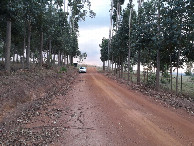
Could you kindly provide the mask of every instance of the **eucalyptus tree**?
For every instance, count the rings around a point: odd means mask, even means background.
[[[12,46],[12,54],[20,54],[20,56],[24,56],[23,53],[26,48],[26,58],[27,68],[30,68],[30,60],[35,57],[39,58],[40,65],[42,65],[43,61],[42,53],[45,51],[49,52],[49,58],[47,57],[50,63],[51,52],[55,54],[57,53],[59,57],[63,54],[68,54],[72,57],[70,58],[71,64],[73,56],[79,55],[78,46],[78,34],[79,30],[78,22],[81,20],[85,20],[86,15],[89,14],[90,17],[94,17],[95,13],[90,9],[92,3],[88,0],[69,0],[69,5],[71,8],[70,16],[71,14],[71,27],[68,23],[68,17],[69,13],[65,12],[65,14],[62,9],[63,4],[66,1],[60,0],[28,0],[30,1],[23,0],[13,1],[9,0],[0,1],[0,25],[0,47],[2,48],[5,43],[6,50],[6,69],[9,73],[10,69],[10,56],[11,44]],[[4,29],[7,21],[7,33]],[[13,27],[12,34],[11,32],[11,23]],[[49,47],[44,47],[44,44],[48,44]],[[11,33],[12,35],[12,44],[11,41]],[[27,49],[26,46],[26,39],[27,41]],[[1,48],[1,55],[3,51]],[[60,57],[58,61],[62,60]],[[30,54],[32,55],[30,58]]]
[[[123,5],[125,0],[113,0],[113,5],[114,9],[113,13],[114,11],[114,18],[113,16],[114,20],[115,24],[116,22],[116,29],[117,31],[120,19],[121,9],[121,5]],[[115,18],[116,16],[116,20]]]
[[[23,56],[24,53],[23,42],[24,37],[23,39],[24,30],[23,27],[24,29],[25,25],[23,22],[25,21],[21,21],[21,18],[17,18],[16,20],[12,22],[12,40],[11,55],[13,58],[13,62],[16,54],[17,54],[17,61],[19,61],[19,56]]]
[[[32,0],[26,1],[27,0],[22,0],[23,9],[22,10],[23,15],[22,16],[25,21],[25,23],[27,26],[27,40],[26,57],[26,62],[27,68],[30,68],[30,54],[31,48],[30,50],[31,43],[31,39],[32,31],[33,31],[37,28],[41,30],[42,28],[42,24],[44,20],[41,20],[45,11],[46,5],[48,5],[48,0],[41,1],[41,0],[36,1]],[[40,26],[38,28],[36,24],[40,24]],[[26,37],[25,35],[24,33],[24,37]],[[41,46],[40,50],[42,48]],[[25,38],[24,41],[25,43]],[[42,41],[42,38],[41,39]]]
[[[110,58],[110,53],[111,43],[111,39],[112,35],[111,37],[112,33],[112,22],[113,8],[113,1],[111,0],[111,4],[110,15],[110,23],[109,32],[109,36],[108,49],[108,68],[109,70],[110,62],[109,64],[110,60],[109,62]],[[113,55],[112,57],[112,65],[113,63]]]
[[[67,20],[67,16],[62,10],[61,8],[59,12],[58,10],[56,17],[57,16],[55,28],[55,38],[53,39],[57,40],[58,43],[54,45],[57,45],[56,51],[57,51],[59,59],[58,57],[59,66],[60,65],[62,65],[61,60],[62,60],[61,56],[63,55],[61,54],[67,54],[65,53],[69,54],[69,50],[71,49],[70,47],[71,41],[70,28]]]
[[[128,56],[128,52],[129,36],[129,22],[130,8],[131,8],[129,4],[127,8],[128,9],[123,10],[121,14],[121,20],[118,26],[118,30],[117,30],[115,35],[112,36],[111,43],[111,50],[110,52],[114,59],[113,60],[115,64],[115,68],[116,68],[116,64],[119,68],[119,75],[123,76],[122,75],[120,72],[120,69],[122,73],[123,72],[123,65],[126,61]],[[135,24],[136,15],[134,11],[132,11],[131,16],[133,23]],[[131,44],[133,41],[133,39],[131,39]],[[132,27],[134,27],[133,25]],[[132,36],[131,38],[133,38]]]
[[[87,54],[86,52],[82,53],[79,51],[78,51],[77,55],[79,56],[77,56],[79,59],[80,60],[76,62],[81,63],[82,63],[85,58],[86,60]]]
[[[105,61],[109,60],[108,59],[108,45],[109,39],[103,38],[101,44],[99,45],[101,49],[100,51],[101,53],[101,57],[100,58],[103,63],[103,70],[105,70]]]
[[[91,2],[88,0],[89,1],[81,0],[68,0],[68,6],[69,6],[71,11],[68,13],[69,12],[62,13],[62,11],[58,12],[59,18],[59,22],[57,22],[58,26],[58,27],[55,31],[56,35],[54,36],[59,40],[58,43],[61,42],[62,44],[60,45],[61,47],[57,49],[57,51],[59,55],[57,56],[62,56],[59,54],[63,54],[66,56],[67,54],[67,59],[69,55],[70,57],[70,62],[72,65],[73,61],[73,57],[77,55],[78,55],[78,37],[79,27],[78,22],[82,20],[85,20],[86,15],[89,13],[89,15],[92,19],[95,15],[95,13],[90,9],[91,5]],[[61,9],[62,5],[63,3],[65,8],[65,1],[61,0],[59,0],[54,3],[55,4],[57,4]],[[68,25],[67,17],[68,19],[68,14],[70,19]],[[53,48],[55,47],[54,45]]]
[[[117,40],[120,45],[118,46],[119,54],[119,63],[120,61],[119,65],[121,65],[121,78],[123,75],[123,66],[126,61],[127,61],[128,55],[128,47],[127,47],[129,44],[129,21],[128,16],[130,15],[130,11],[124,10],[122,14],[122,20],[116,35],[117,36]]]
[[[6,21],[3,20],[5,20],[1,15],[0,20],[0,56],[2,60],[3,61],[4,61],[5,55],[5,46],[4,48],[5,40],[6,32],[5,31],[6,25]]]
[[[78,29],[79,27],[78,22],[82,20],[84,21],[86,16],[87,16],[88,12],[89,13],[89,17],[93,18],[94,16],[95,18],[95,14],[91,9],[91,2],[89,0],[85,1],[87,0],[69,0],[68,3],[69,6],[71,10],[70,15],[70,23],[69,21],[71,28],[71,32],[70,30],[71,36],[71,41],[69,42],[73,43],[71,45],[73,50],[71,50],[70,55],[69,53],[71,59],[70,60],[71,65],[73,62],[73,57],[75,56],[78,49],[77,37]]]
[[[187,61],[192,58],[190,54],[191,54],[193,49],[193,45],[191,40],[190,33],[193,29],[192,24],[192,17],[194,17],[190,14],[194,11],[191,8],[192,2],[188,0],[173,1],[161,0],[160,5],[161,9],[160,30],[160,35],[158,39],[159,40],[160,52],[160,66],[162,71],[166,70],[165,69],[165,65],[167,70],[168,69],[170,65],[171,79],[171,90],[172,88],[172,67],[177,67],[177,75],[176,82],[177,82],[176,89],[177,94],[178,92],[178,69],[182,64],[183,66],[183,62]]]
[[[68,29],[68,26],[65,25],[68,23],[64,23],[67,21],[67,15],[66,13],[64,14],[61,7],[62,7],[62,2],[60,1],[51,1],[48,6],[47,11],[46,9],[45,21],[43,24],[47,23],[46,24],[45,27],[46,28],[44,32],[46,35],[46,41],[48,46],[47,55],[47,61],[51,66],[51,62],[52,60],[54,64],[55,62],[55,55],[57,54],[61,54],[60,51],[64,50],[64,43],[66,39],[66,37],[64,40],[64,35],[66,35],[66,33],[62,33],[67,29]],[[53,61],[52,58],[52,53],[53,55]],[[66,36],[67,38],[69,37],[67,36]],[[60,61],[59,64],[60,66]]]
[[[45,13],[49,3],[48,2],[47,0],[43,1],[41,1],[37,3],[37,5],[39,12],[36,16],[36,20],[35,25],[36,25],[36,29],[39,34],[38,36],[40,37],[39,46],[39,65],[42,66],[43,60],[42,51],[43,53],[43,48],[44,34],[47,30],[49,26],[46,25],[48,25],[47,20],[46,13]]]
[[[187,49],[185,49],[184,54],[184,55],[186,58],[186,62],[193,62],[194,60],[194,44],[193,46],[194,42],[194,17],[193,13],[194,15],[194,1],[190,0],[186,0],[185,5],[185,7],[184,7],[186,10],[185,17],[188,18],[184,20],[185,24],[184,31],[186,31],[185,36],[187,43],[186,42],[187,46]]]
[[[111,43],[111,37],[113,36],[110,36],[114,33],[111,32],[112,27],[114,28],[115,25],[116,27],[115,32],[117,33],[120,21],[121,9],[121,5],[123,5],[125,0],[111,0],[111,9],[110,14],[111,20],[109,32],[109,43],[108,48],[109,46],[108,53],[109,54],[110,54],[110,49],[112,48]],[[108,63],[108,67],[109,69],[109,65],[110,55],[109,55]],[[113,60],[113,55],[112,57],[112,62]],[[113,19],[113,23],[112,21]]]
[[[137,64],[137,83],[140,83],[140,61],[142,65],[157,68],[156,79],[154,85],[158,91],[160,87],[160,72],[165,73],[170,67],[171,73],[171,80],[172,78],[172,67],[177,67],[177,77],[176,79],[178,83],[178,68],[182,66],[184,62],[192,62],[194,59],[194,47],[193,49],[194,35],[194,18],[193,14],[194,12],[193,5],[194,7],[194,2],[190,0],[169,1],[167,0],[152,0],[144,2],[143,0],[138,1],[139,4],[138,15],[133,12],[131,14],[132,8],[129,3],[127,10],[124,10],[120,18],[120,21],[117,28],[117,17],[116,13],[117,7],[117,1],[114,1],[114,12],[112,17],[114,21],[114,27],[116,23],[116,31],[115,35],[111,39],[111,55],[114,56],[114,63],[120,66],[122,61],[123,60],[118,58],[124,56],[124,61],[127,53],[128,61],[133,60],[133,62]],[[176,86],[176,90],[178,93],[178,84]],[[132,21],[130,24],[130,16]],[[128,69],[130,64],[129,62],[128,62]],[[128,50],[125,49],[128,47]],[[172,80],[171,85],[172,87]]]
[[[5,69],[9,74],[10,72],[10,58],[11,42],[11,29],[12,21],[14,21],[15,20],[17,16],[17,12],[20,7],[21,9],[20,1],[2,0],[4,1],[0,1],[0,17],[3,18],[3,22],[6,22],[6,31],[5,48]]]
[[[162,41],[160,29],[160,20],[158,6],[159,6],[158,1],[154,0],[152,0],[148,2],[144,2],[142,8],[143,6],[143,11],[144,23],[142,29],[143,27],[144,33],[144,40],[143,42],[144,46],[142,51],[141,54],[142,65],[146,65],[148,68],[152,68],[153,67],[157,68],[158,74],[160,71],[160,60],[158,54],[159,56],[159,49],[162,45]],[[159,85],[159,80],[156,79],[156,83],[157,85],[157,80]]]
[[[160,45],[159,43],[157,50],[157,64],[156,79],[156,90],[159,90],[160,86]],[[158,0],[158,34],[160,38],[161,27],[160,29],[161,26],[160,25],[160,4],[161,6],[160,0]]]
[[[140,84],[140,62],[141,50],[141,46],[140,48],[141,44],[138,48],[138,57],[137,72],[137,84]],[[140,24],[142,20],[141,21],[142,17],[141,14],[142,8],[141,10],[142,3],[145,1],[143,0],[138,0],[138,25],[140,25]],[[139,34],[138,38],[139,36],[138,40],[142,39],[141,38],[141,33],[139,33]],[[141,30],[141,27],[138,29]]]
[[[131,18],[133,10],[132,3],[133,5],[133,0],[129,0],[130,9],[129,20],[128,25],[129,23],[129,31],[128,36],[129,34],[128,45],[128,80],[129,82],[130,74],[130,63],[131,49]]]
[[[23,17],[25,21],[25,22],[27,25],[27,41],[26,56],[26,63],[28,70],[30,67],[30,52],[31,38],[32,22],[33,24],[35,20],[35,16],[37,13],[36,14],[37,10],[35,4],[35,2],[30,0],[31,1],[26,1],[24,0],[23,3]],[[25,38],[24,40],[24,46],[25,44]],[[26,38],[25,34],[24,37]]]

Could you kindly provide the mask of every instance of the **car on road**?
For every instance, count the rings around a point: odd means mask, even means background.
[[[86,67],[80,67],[79,69],[79,73],[86,73],[86,69],[87,71]]]

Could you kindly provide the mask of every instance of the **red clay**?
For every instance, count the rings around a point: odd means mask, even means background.
[[[121,86],[114,81],[109,79],[97,72],[95,68],[89,67],[87,74],[80,74],[73,87],[66,97],[61,96],[55,101],[58,108],[65,108],[68,112],[64,113],[56,124],[62,127],[66,127],[58,142],[53,143],[53,145],[65,145],[69,146],[92,145],[103,146],[107,145],[114,146],[145,145],[154,146],[158,145],[173,146],[177,146],[181,145],[186,146],[190,146],[194,145],[194,117],[188,115],[185,111],[185,115],[180,114],[176,111],[174,111],[170,108],[167,108],[148,99],[148,97],[132,90],[129,90]]]

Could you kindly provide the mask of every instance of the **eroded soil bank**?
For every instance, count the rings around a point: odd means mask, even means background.
[[[50,143],[54,137],[52,135],[56,136],[57,130],[50,130],[47,128],[41,128],[37,131],[35,127],[27,128],[26,129],[25,125],[32,124],[34,119],[39,116],[42,116],[41,110],[46,111],[48,116],[51,114],[47,109],[52,103],[55,98],[59,95],[65,96],[70,86],[74,81],[78,74],[76,69],[72,67],[68,67],[66,72],[61,72],[59,68],[51,69],[53,70],[42,69],[27,71],[29,70],[20,70],[13,74],[9,76],[0,76],[0,138],[0,144],[9,145],[32,144],[40,144]],[[50,132],[50,137],[47,137],[49,134]]]

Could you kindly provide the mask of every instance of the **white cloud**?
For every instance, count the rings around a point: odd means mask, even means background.
[[[108,37],[108,27],[101,27],[99,28],[92,28],[88,29],[84,28],[85,29],[80,29],[79,46],[81,52],[86,52],[88,57],[87,58],[84,63],[97,65],[102,65],[100,58],[100,49],[99,45],[101,42],[103,37]]]
[[[91,9],[96,13],[96,17],[92,19],[87,17],[85,22],[80,22],[79,25],[79,34],[80,36],[78,40],[79,40],[79,48],[81,52],[86,52],[88,57],[87,58],[84,62],[84,63],[96,65],[102,65],[102,63],[100,59],[100,49],[99,45],[101,42],[103,37],[104,37],[108,38],[109,28],[110,22],[109,24],[110,17],[109,13],[110,5],[110,1],[105,0],[101,0],[95,1],[97,0],[91,0],[91,5],[92,5]]]
[[[79,24],[79,33],[80,37],[78,38],[79,42],[79,47],[81,52],[87,52],[88,57],[86,58],[88,59],[84,60],[84,63],[96,65],[102,65],[102,63],[100,59],[100,49],[99,45],[104,37],[108,38],[109,29],[110,21],[110,11],[109,13],[111,1],[109,0],[90,0],[91,2],[91,9],[96,13],[96,17],[92,19],[87,17],[86,20],[87,21],[81,22]],[[125,1],[123,8],[127,6],[128,1]]]

